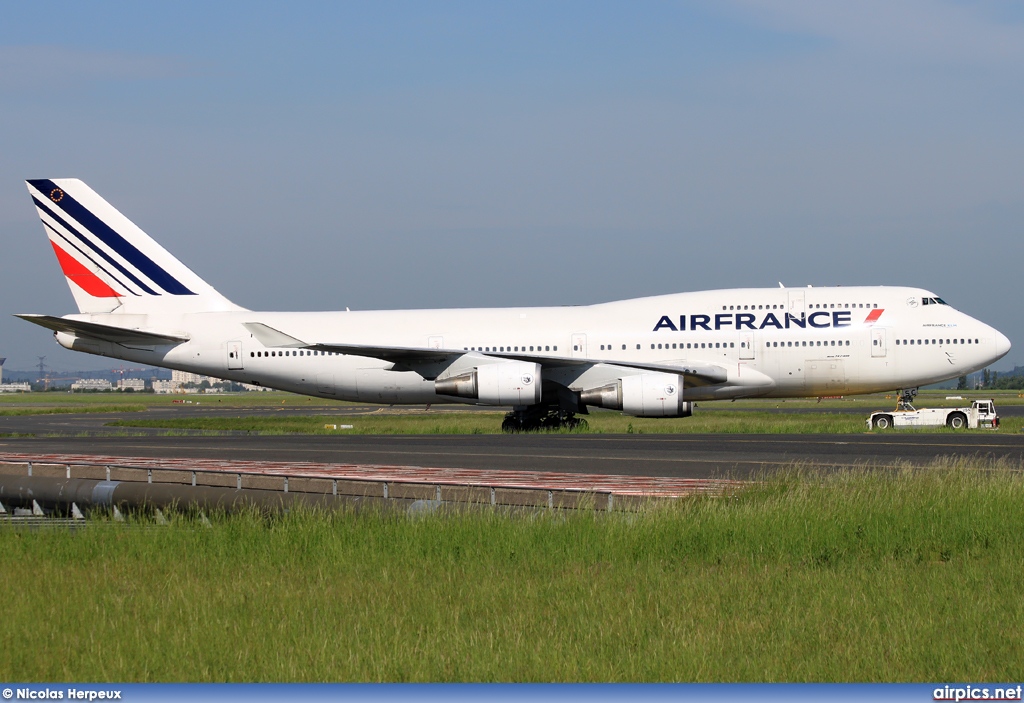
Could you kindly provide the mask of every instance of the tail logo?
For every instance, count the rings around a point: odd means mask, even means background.
[[[196,295],[190,289],[138,247],[131,239],[115,229],[80,201],[73,190],[71,195],[48,179],[30,180],[29,185],[39,194],[32,196],[51,240],[64,256],[58,255],[63,270],[70,280],[94,297],[113,297],[149,295]],[[47,197],[53,205],[44,204]]]

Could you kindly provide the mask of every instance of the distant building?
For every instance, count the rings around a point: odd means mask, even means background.
[[[2,375],[3,365],[6,361],[6,358],[0,358],[0,384],[2,384]]]
[[[201,384],[204,380],[212,384],[221,382],[221,379],[177,370],[172,370],[171,382],[179,385],[190,384]]]
[[[119,379],[117,382],[117,390],[122,391],[131,390],[137,392],[143,392],[146,388],[145,382],[143,379],[133,378],[127,379]]]
[[[111,391],[113,387],[110,381],[102,379],[81,379],[71,384],[71,391]]]
[[[22,382],[18,383],[0,383],[0,393],[7,392],[30,392],[31,388],[30,384],[26,382]]]

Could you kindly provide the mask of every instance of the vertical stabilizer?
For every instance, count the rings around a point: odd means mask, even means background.
[[[139,314],[240,310],[123,215],[83,182],[77,179],[39,179],[27,181],[28,188],[48,237],[80,311],[84,313],[116,313]]]

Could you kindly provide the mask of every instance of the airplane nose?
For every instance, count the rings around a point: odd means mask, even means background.
[[[1006,355],[1009,351],[1011,347],[1010,340],[1005,335],[998,331],[995,331],[995,342],[994,346],[995,350],[996,358],[1000,358]]]

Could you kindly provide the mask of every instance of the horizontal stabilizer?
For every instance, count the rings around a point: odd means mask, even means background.
[[[175,345],[189,341],[189,337],[119,327],[37,314],[17,314],[15,316],[32,323],[57,332],[63,332],[77,336],[115,343],[148,346]]]

